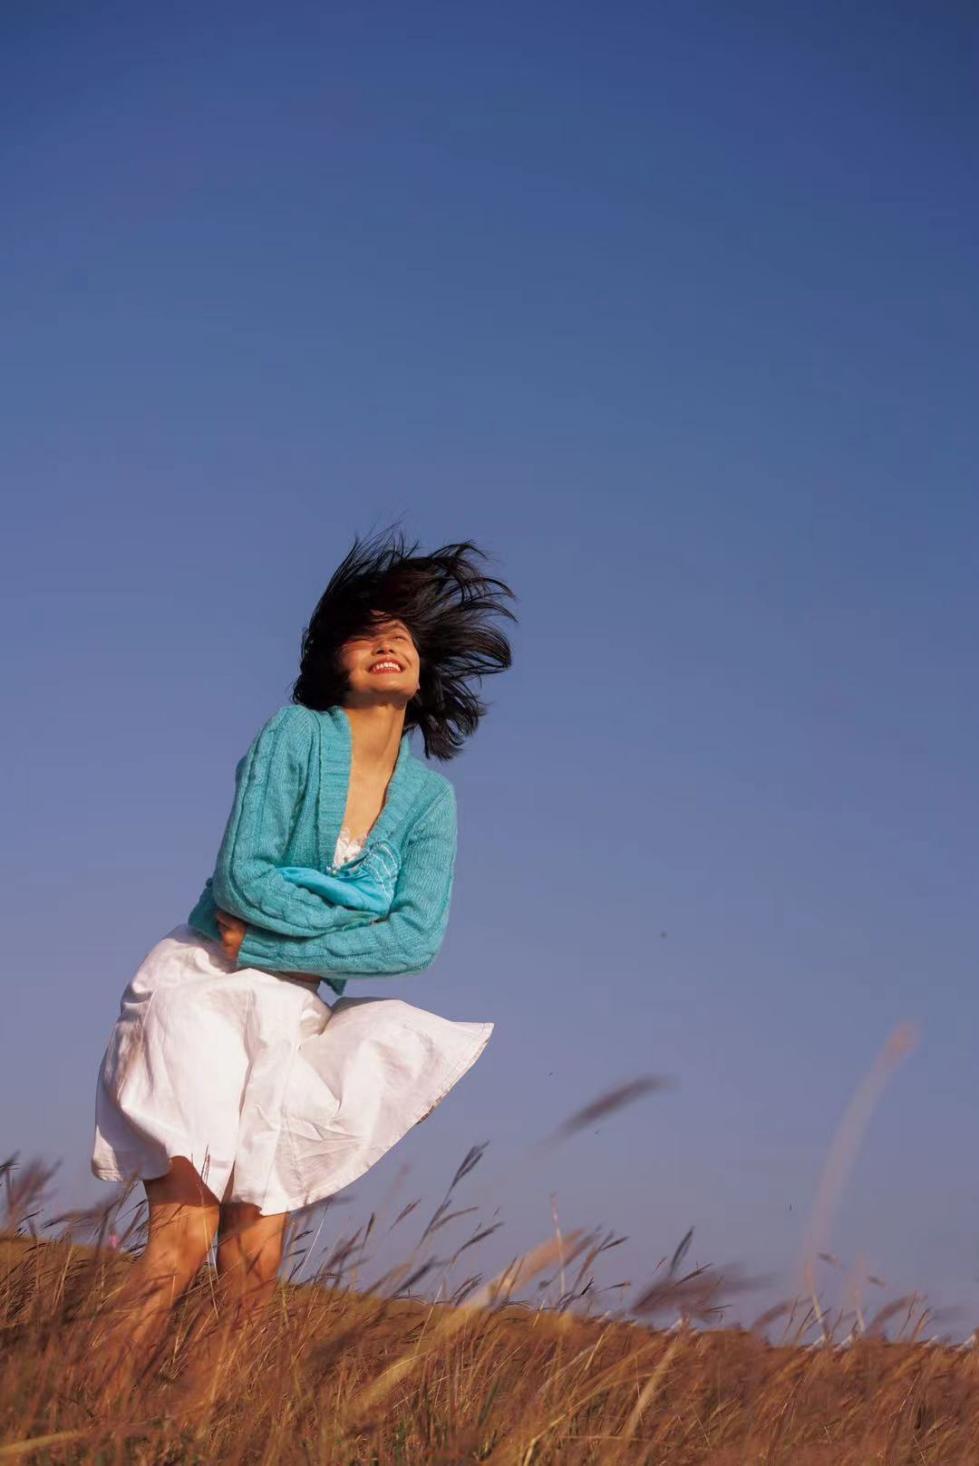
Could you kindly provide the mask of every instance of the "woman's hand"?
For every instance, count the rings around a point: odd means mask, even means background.
[[[216,920],[221,932],[221,944],[226,956],[233,962],[237,961],[239,950],[246,932],[246,923],[239,918],[218,908],[216,915]]]

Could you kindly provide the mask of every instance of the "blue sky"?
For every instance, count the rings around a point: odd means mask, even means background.
[[[61,1156],[64,1191],[86,1196],[95,1073],[121,991],[145,951],[189,911],[211,866],[232,794],[234,765],[265,718],[288,698],[303,624],[352,537],[397,519],[424,544],[474,537],[520,595],[513,671],[485,685],[491,714],[449,774],[459,794],[460,853],[450,931],[434,968],[386,989],[453,1017],[496,1020],[494,1041],[465,1083],[354,1192],[365,1207],[408,1165],[408,1185],[434,1197],[470,1142],[489,1139],[480,1185],[508,1221],[497,1256],[548,1233],[554,1192],[564,1225],[606,1223],[629,1235],[619,1271],[639,1281],[693,1224],[696,1257],[790,1278],[827,1148],[845,1103],[896,1022],[919,1021],[922,1041],[887,1089],[839,1206],[831,1249],[939,1302],[979,1306],[976,924],[977,561],[975,23],[966,6],[725,4],[349,5],[72,6],[40,2],[6,21],[2,85],[5,532],[0,552],[6,631],[3,1148]],[[598,1091],[650,1070],[677,1084],[528,1163],[525,1148]]]

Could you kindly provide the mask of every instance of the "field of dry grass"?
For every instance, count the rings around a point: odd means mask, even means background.
[[[364,1238],[340,1238],[309,1282],[282,1284],[272,1310],[256,1325],[226,1338],[212,1332],[188,1350],[190,1331],[214,1326],[214,1278],[206,1272],[174,1315],[164,1346],[137,1387],[109,1406],[89,1382],[111,1293],[125,1270],[138,1221],[120,1236],[119,1210],[60,1219],[60,1240],[42,1240],[45,1226],[32,1202],[44,1187],[45,1169],[36,1165],[7,1169],[8,1230],[0,1236],[0,1462],[197,1463],[236,1462],[387,1466],[397,1463],[636,1463],[792,1466],[958,1466],[979,1461],[979,1352],[884,1336],[913,1320],[913,1306],[894,1304],[847,1347],[774,1343],[757,1331],[694,1328],[696,1318],[710,1315],[722,1280],[672,1259],[637,1302],[652,1317],[662,1305],[689,1322],[663,1333],[622,1317],[581,1315],[570,1287],[563,1309],[515,1304],[542,1272],[583,1279],[604,1239],[553,1238],[496,1281],[470,1283],[459,1302],[441,1306],[403,1295],[420,1274],[414,1259],[366,1292],[350,1288],[343,1269]],[[184,1386],[191,1356],[208,1361],[207,1392],[190,1404]],[[786,1338],[819,1337],[806,1315]],[[85,1246],[65,1239],[88,1228],[98,1234]],[[305,1244],[300,1219],[292,1240],[293,1260]]]

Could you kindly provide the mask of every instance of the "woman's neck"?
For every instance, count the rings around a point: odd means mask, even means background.
[[[361,767],[392,768],[397,759],[404,731],[405,706],[392,703],[379,703],[365,706],[344,706],[351,728],[352,742],[357,761]]]

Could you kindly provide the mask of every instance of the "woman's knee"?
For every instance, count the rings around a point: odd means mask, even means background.
[[[271,1282],[277,1275],[282,1256],[285,1215],[262,1216],[256,1207],[243,1204],[230,1204],[222,1207],[218,1246],[218,1264],[220,1272],[225,1273],[236,1270],[245,1272],[254,1283]]]
[[[186,1214],[186,1209],[182,1208],[183,1216],[179,1213],[166,1217],[155,1217],[151,1224],[150,1233],[143,1259],[145,1272],[174,1277],[188,1282],[197,1272],[206,1259],[213,1242],[214,1226],[208,1224],[208,1219],[199,1213]]]
[[[175,1246],[169,1243],[165,1246],[149,1246],[140,1261],[138,1284],[141,1289],[153,1294],[176,1295],[182,1292],[196,1276],[204,1259],[204,1253],[195,1245]]]
[[[214,1239],[219,1219],[219,1204],[187,1157],[174,1157],[167,1175],[145,1183],[149,1212],[148,1238],[146,1248],[140,1260],[140,1274],[162,1287],[183,1286],[193,1278],[206,1258]]]

